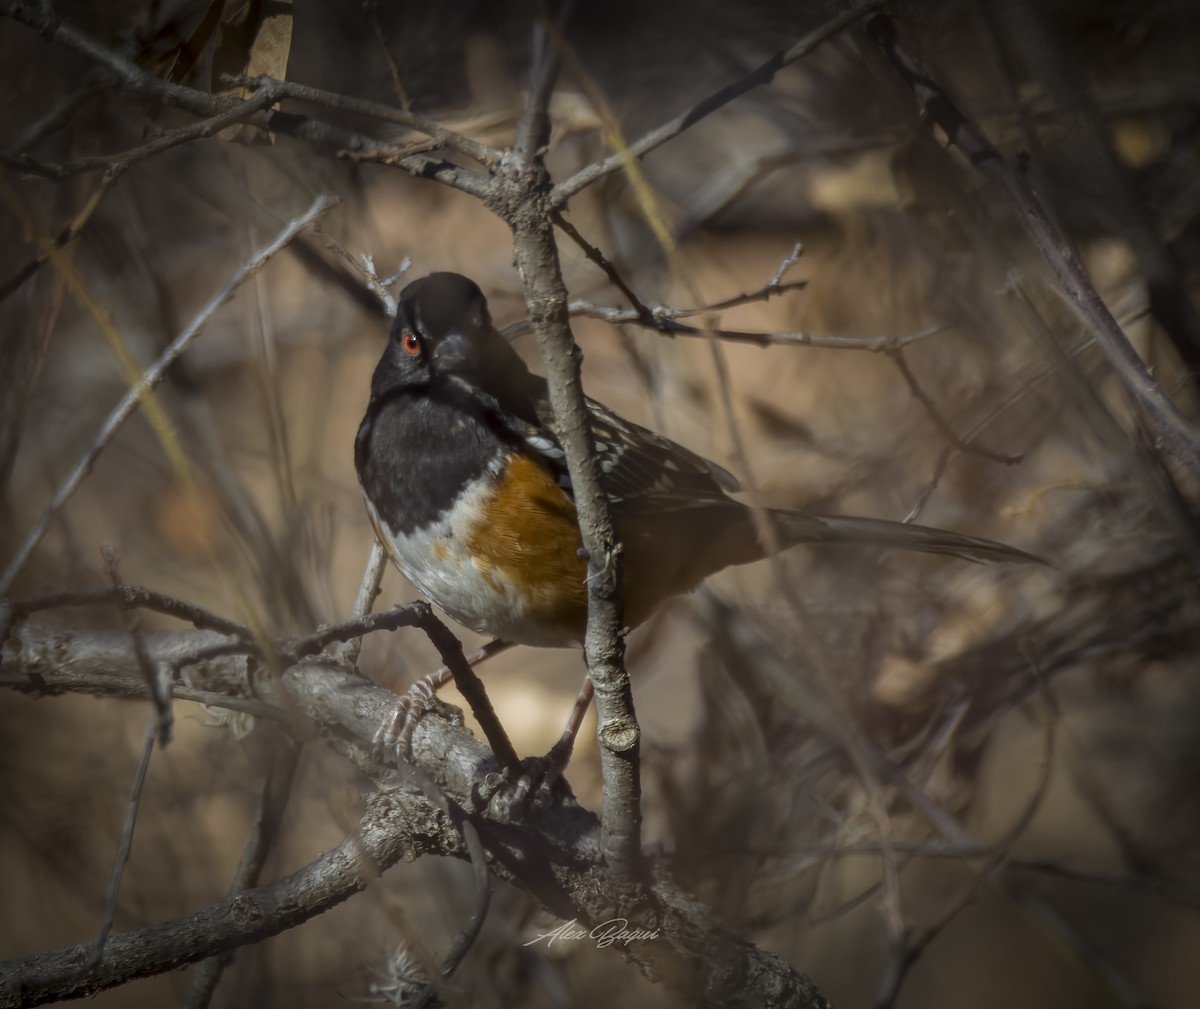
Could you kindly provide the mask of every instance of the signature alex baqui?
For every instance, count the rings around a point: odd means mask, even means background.
[[[560,940],[566,941],[593,940],[599,948],[605,948],[618,943],[627,946],[632,942],[653,940],[659,938],[660,930],[656,928],[650,930],[630,928],[628,919],[617,917],[600,923],[589,929],[579,925],[577,919],[572,919],[551,930],[540,933],[522,945],[529,946],[544,941],[548,948]]]

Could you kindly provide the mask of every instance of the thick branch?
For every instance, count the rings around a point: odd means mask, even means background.
[[[555,915],[593,925],[622,914],[637,928],[661,931],[661,939],[633,945],[625,952],[647,971],[705,1005],[784,1006],[811,1009],[827,1005],[807,979],[778,958],[722,931],[707,910],[662,877],[635,903],[620,898],[619,882],[604,862],[595,817],[570,799],[550,809],[530,812],[529,821],[519,829],[475,818],[494,874],[519,886]],[[341,860],[342,849],[273,887],[263,887],[167,925],[113,937],[100,971],[120,952],[124,978],[105,973],[108,985],[203,958],[282,930],[347,897],[376,874],[370,870],[406,854],[437,853],[464,857],[460,836],[439,822],[432,831],[429,806],[423,800],[399,810],[387,805],[364,819],[363,838],[346,843],[356,851],[367,851],[373,864],[364,868]],[[181,697],[196,689],[240,699],[253,694],[277,716],[301,724],[305,736],[316,726],[337,748],[378,781],[396,774],[380,761],[371,743],[378,727],[393,712],[397,697],[337,664],[318,658],[306,659],[272,677],[250,677],[245,656],[225,656],[188,666],[191,688],[176,688]],[[15,627],[0,652],[0,685],[35,693],[82,692],[124,697],[145,697],[148,689],[140,674],[129,636],[121,632],[69,631],[53,627],[22,625]],[[461,726],[429,712],[415,727],[412,760],[455,802],[465,807],[482,775],[496,768],[494,757]],[[172,664],[229,638],[206,630],[144,635],[144,644],[151,662]],[[67,950],[0,968],[5,977],[27,976],[31,964],[67,967],[77,954]],[[173,929],[187,923],[196,944],[183,951]],[[222,930],[233,928],[237,941],[217,941]],[[133,951],[138,948],[157,968],[147,969]],[[37,977],[53,981],[49,966]]]
[[[516,264],[524,282],[527,307],[545,367],[558,436],[564,447],[574,494],[583,545],[588,557],[588,618],[584,646],[590,675],[595,686],[604,791],[605,854],[618,877],[632,879],[640,859],[641,822],[639,768],[640,740],[624,658],[620,555],[593,445],[594,441],[581,382],[582,355],[571,335],[566,308],[567,296],[548,215],[536,193],[530,193],[508,220],[513,229]]]
[[[491,206],[509,225],[514,235],[514,259],[524,286],[526,304],[545,367],[557,434],[563,446],[573,490],[583,546],[588,558],[588,611],[584,650],[595,694],[603,782],[603,843],[606,862],[625,892],[634,892],[641,864],[640,736],[624,656],[623,610],[620,549],[616,541],[581,380],[582,355],[570,332],[566,293],[556,246],[549,203],[550,179],[542,157],[551,126],[546,111],[559,59],[543,23],[535,28],[530,97],[520,123],[518,147],[497,178],[498,194]]]
[[[82,997],[144,977],[159,974],[280,933],[325,911],[363,889],[400,858],[412,859],[426,853],[456,853],[461,841],[442,815],[422,796],[399,792],[374,796],[355,833],[334,849],[281,881],[237,893],[219,903],[168,922],[119,934],[109,940],[102,960],[91,972],[80,974],[94,946],[89,942],[0,965],[0,1009]]]

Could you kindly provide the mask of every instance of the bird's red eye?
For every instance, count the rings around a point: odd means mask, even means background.
[[[406,353],[414,356],[420,354],[422,350],[422,341],[413,331],[403,331],[401,338],[401,345]]]

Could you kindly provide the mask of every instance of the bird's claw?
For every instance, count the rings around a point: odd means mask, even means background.
[[[425,714],[441,705],[436,695],[437,687],[426,677],[413,683],[403,696],[399,696],[391,718],[384,721],[376,732],[372,742],[376,751],[383,754],[393,754],[399,759],[407,761],[411,755],[412,737],[417,724]],[[453,708],[460,721],[462,715]]]
[[[508,768],[487,775],[477,788],[477,797],[493,819],[520,823],[531,812],[548,808],[552,803],[559,783],[570,759],[572,749],[561,742],[543,756],[523,759],[516,768]]]

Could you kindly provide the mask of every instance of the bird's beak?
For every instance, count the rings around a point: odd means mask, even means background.
[[[433,357],[441,369],[449,372],[460,371],[464,369],[468,361],[468,340],[461,332],[452,329],[439,341]]]

